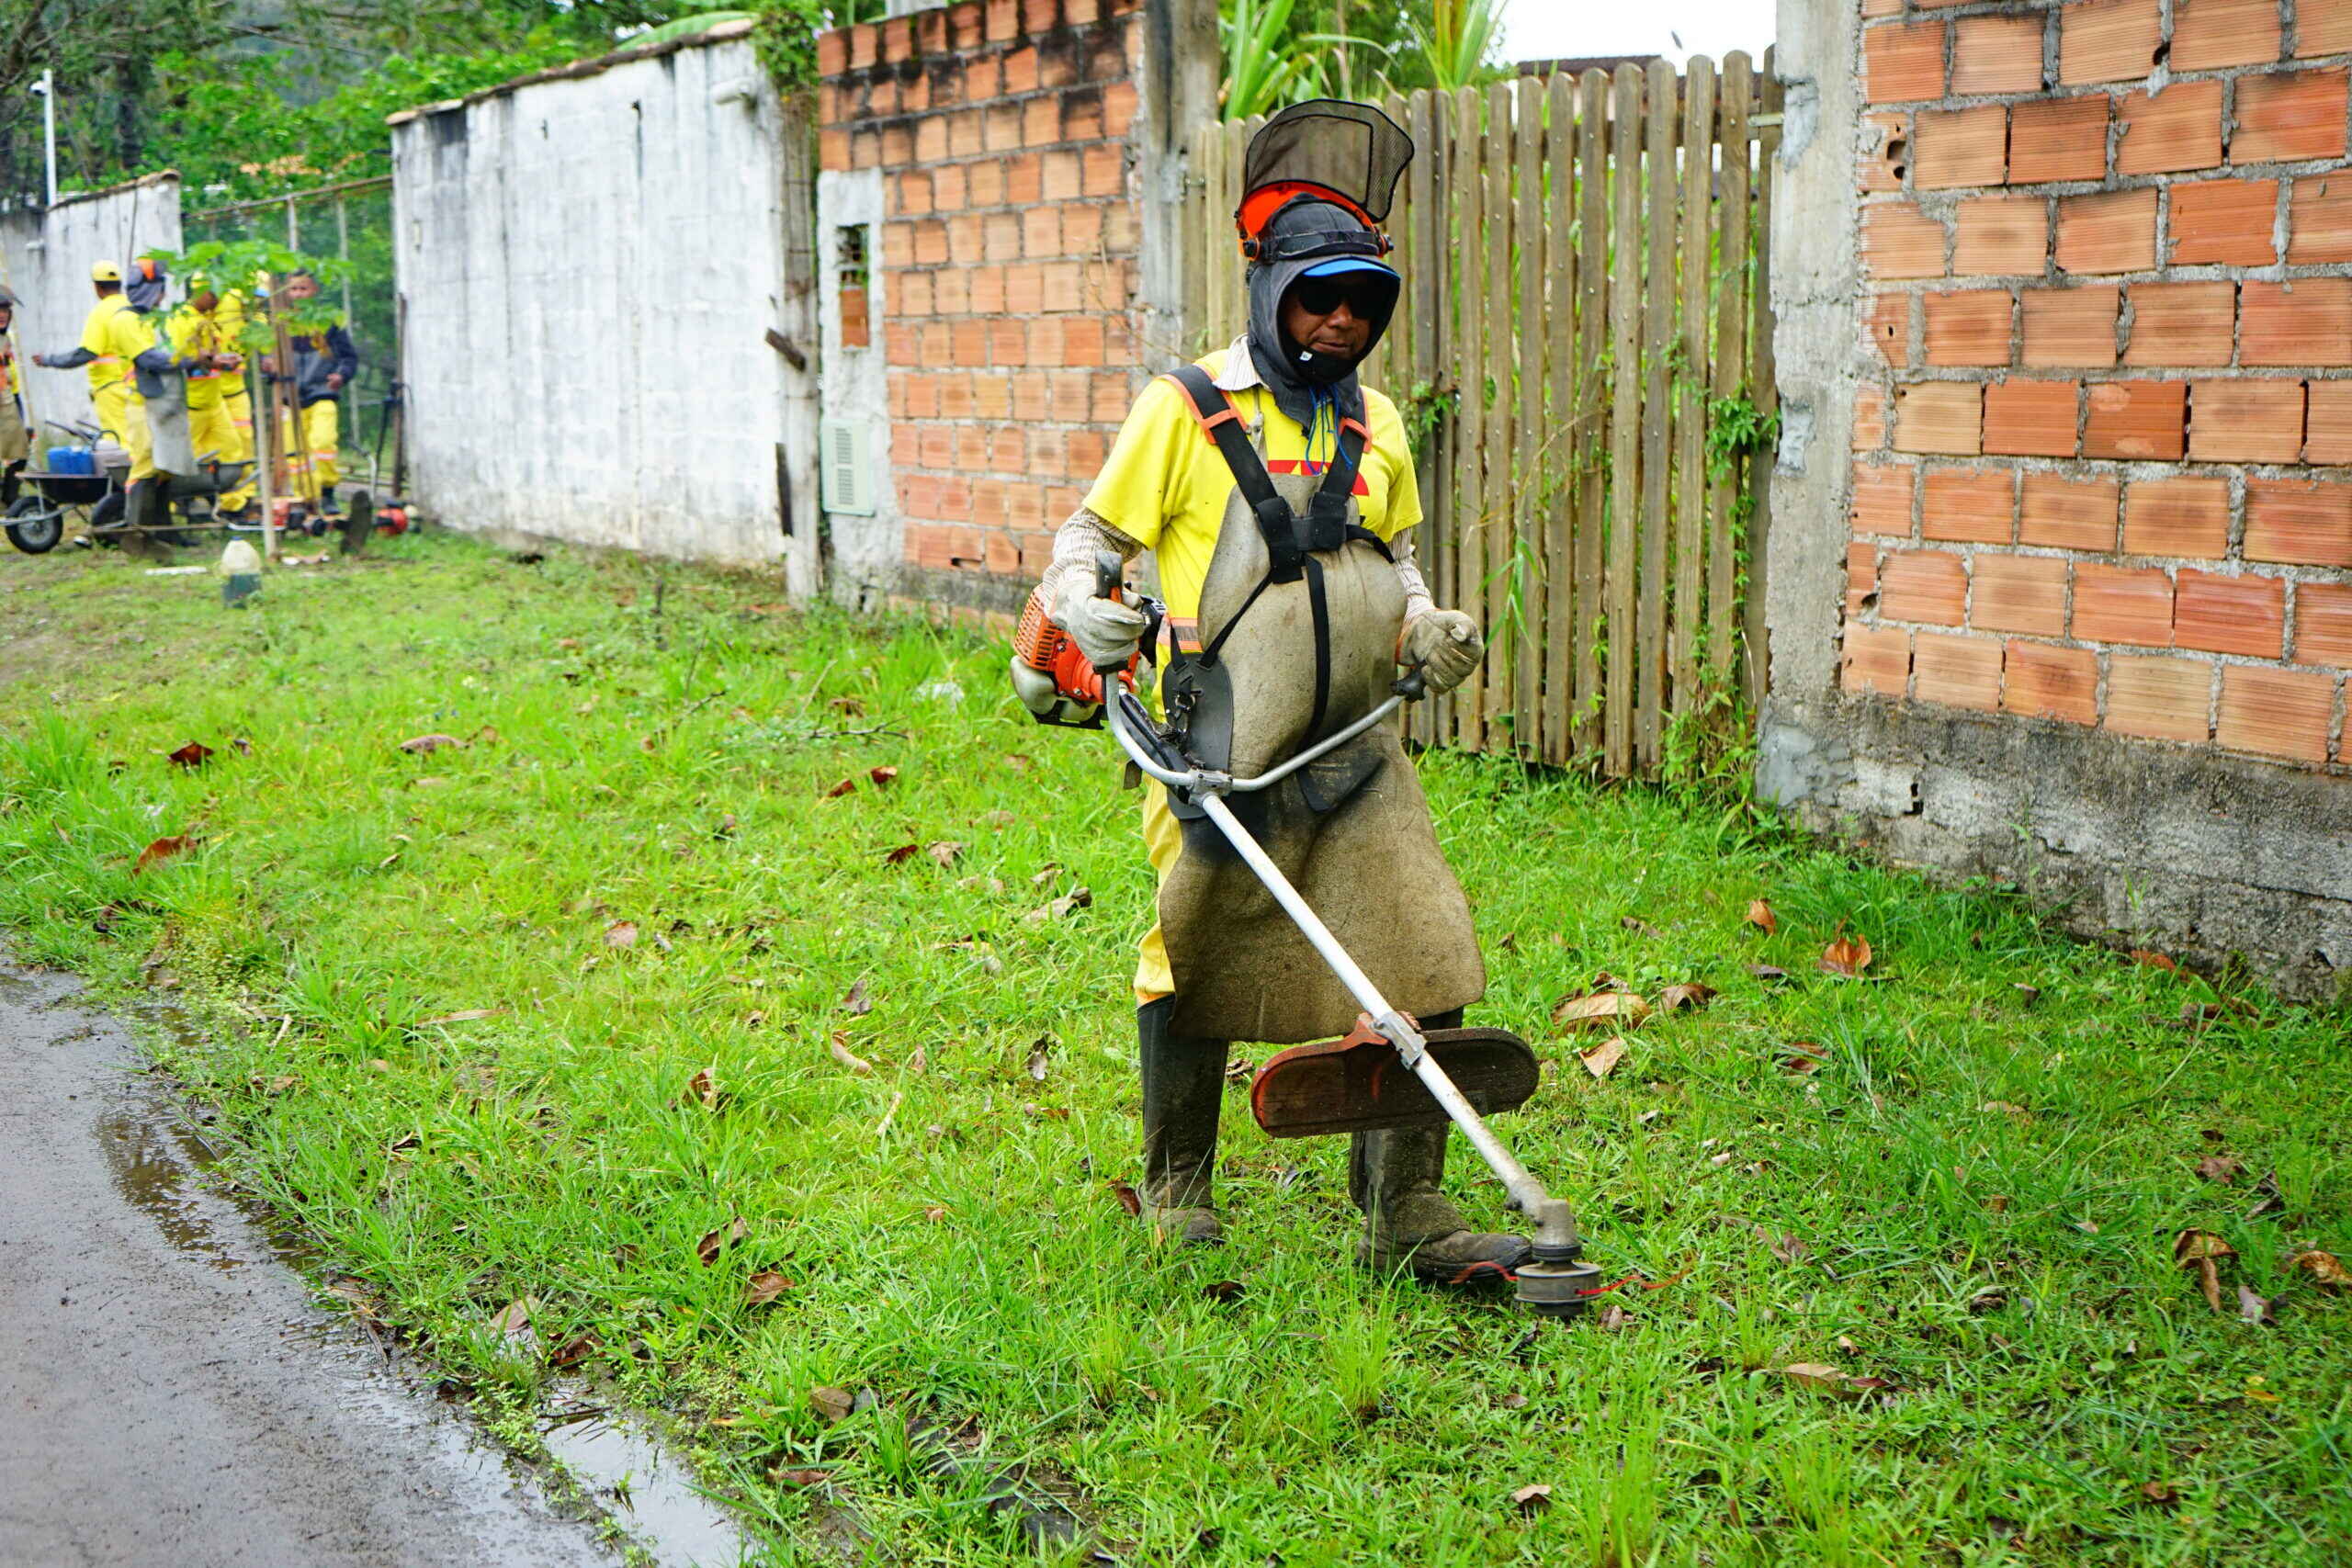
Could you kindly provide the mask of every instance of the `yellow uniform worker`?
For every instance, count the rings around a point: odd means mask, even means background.
[[[321,509],[333,512],[340,454],[338,394],[356,373],[359,356],[345,328],[338,321],[318,333],[296,333],[288,339],[292,363],[270,367],[278,378],[291,384],[291,399],[298,412],[278,421],[288,492]],[[282,290],[287,302],[298,306],[318,296],[320,285],[311,274],[298,272],[289,276]]]
[[[0,466],[23,460],[29,456],[31,441],[21,404],[22,381],[21,369],[16,359],[12,329],[15,299],[4,289],[0,289]]]
[[[233,324],[223,322],[231,308],[200,274],[190,278],[190,297],[171,316],[166,327],[175,358],[194,362],[186,378],[191,441],[198,456],[223,464],[245,463],[253,457],[250,418],[242,429],[233,417],[227,394],[232,387],[243,394],[242,363]],[[225,513],[240,510],[251,494],[250,484],[219,496],[216,508]]]
[[[99,298],[86,317],[78,347],[70,354],[35,355],[35,363],[50,368],[86,367],[91,398],[99,423],[106,435],[130,454],[133,484],[153,475],[152,447],[142,403],[133,375],[132,360],[157,345],[155,331],[124,296],[122,268],[113,262],[100,262],[92,268],[93,285]]]

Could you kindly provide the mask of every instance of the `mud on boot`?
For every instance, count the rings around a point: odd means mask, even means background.
[[[1516,1234],[1475,1232],[1440,1190],[1449,1128],[1387,1129],[1353,1135],[1350,1165],[1351,1195],[1366,1215],[1366,1230],[1356,1249],[1359,1262],[1378,1273],[1409,1270],[1418,1278],[1454,1285],[1505,1281],[1532,1255],[1532,1241]]]
[[[1143,1094],[1144,1167],[1141,1216],[1160,1243],[1214,1245],[1224,1240],[1223,1227],[1214,1207],[1215,1153],[1229,1046],[1227,1042],[1171,1035],[1168,1028],[1175,999],[1168,996],[1138,1008],[1139,1063]]]

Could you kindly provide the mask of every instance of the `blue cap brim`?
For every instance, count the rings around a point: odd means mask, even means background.
[[[1322,277],[1354,273],[1370,273],[1401,282],[1400,275],[1391,268],[1376,261],[1361,257],[1340,257],[1322,262],[1309,267],[1299,276],[1303,277]]]

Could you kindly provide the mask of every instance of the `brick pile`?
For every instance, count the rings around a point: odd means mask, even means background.
[[[1136,109],[1141,0],[965,0],[962,4],[819,37],[820,167],[882,170],[888,214],[874,265],[880,275],[893,465],[910,565],[922,569],[1029,577],[1043,569],[1054,527],[1080,503],[1137,387],[1132,322],[1140,225],[1125,147]]]
[[[2335,469],[2352,458],[2352,176],[2346,167],[2352,0],[2092,0],[2066,6],[1862,0],[1867,139],[1858,172],[1872,367],[1858,400],[1841,680],[1846,691],[2100,728],[2121,735],[2328,765],[2352,762],[2345,710],[2352,651],[2352,482]]]

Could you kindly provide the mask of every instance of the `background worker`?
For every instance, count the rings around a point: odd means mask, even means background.
[[[59,354],[35,354],[35,365],[59,370],[86,367],[90,399],[104,436],[130,455],[135,479],[150,464],[146,426],[132,373],[132,359],[154,345],[153,332],[133,310],[123,290],[123,270],[119,263],[103,260],[94,265],[91,276],[96,300],[85,318],[79,343],[74,350]]]
[[[292,418],[280,417],[278,426],[286,460],[288,492],[310,502],[315,511],[333,512],[334,487],[339,476],[339,392],[356,374],[359,356],[342,321],[331,323],[322,333],[289,334],[290,367],[278,366],[274,355],[265,362],[265,370],[275,378],[290,381],[296,411]],[[291,274],[280,291],[288,301],[298,305],[315,299],[321,290],[316,277],[305,271]]]
[[[1484,642],[1470,617],[1434,605],[1411,555],[1408,532],[1422,519],[1410,449],[1396,407],[1355,375],[1392,319],[1401,283],[1375,226],[1413,150],[1401,130],[1365,105],[1317,103],[1284,110],[1252,141],[1241,224],[1249,243],[1249,330],[1230,346],[1150,385],[1137,400],[1081,508],[1061,525],[1037,598],[1097,670],[1125,662],[1136,651],[1145,623],[1135,608],[1095,594],[1095,554],[1154,551],[1172,635],[1161,690],[1181,744],[1201,765],[1250,778],[1347,726],[1386,696],[1401,664],[1419,670],[1432,693],[1456,686],[1479,662]],[[1223,1238],[1212,1192],[1219,1114],[1232,1041],[1296,1043],[1347,1034],[1358,1006],[1205,818],[1180,816],[1156,783],[1145,796],[1143,836],[1158,879],[1157,922],[1144,940],[1136,980],[1147,1219],[1163,1237],[1202,1243]],[[1253,834],[1393,1004],[1430,1029],[1453,1028],[1486,984],[1465,897],[1440,853],[1419,783],[1392,728],[1379,727],[1265,793],[1233,797]],[[1361,1260],[1451,1282],[1505,1276],[1532,1252],[1526,1237],[1475,1232],[1441,1190],[1447,1132],[1442,1125],[1354,1134],[1350,1193],[1367,1217]],[[1033,712],[1074,695],[1015,665],[1014,682]]]
[[[253,455],[249,423],[242,429],[233,419],[227,392],[231,386],[243,390],[243,357],[236,345],[243,313],[214,289],[209,278],[199,273],[189,277],[189,298],[169,317],[167,332],[174,355],[187,365],[187,395],[192,444],[196,452],[223,465],[249,462]],[[214,509],[226,517],[242,511],[253,491],[249,483],[218,496]]]
[[[16,299],[6,288],[0,288],[0,468],[27,459],[30,450],[30,434],[23,412],[21,370],[16,360],[13,319]]]

